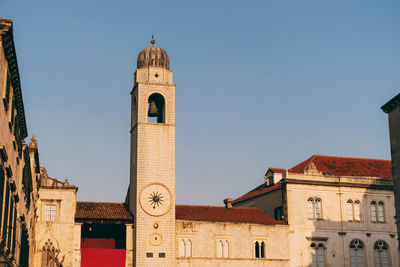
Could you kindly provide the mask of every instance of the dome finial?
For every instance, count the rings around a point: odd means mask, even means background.
[[[154,36],[153,34],[152,37],[151,44],[154,46],[155,43]]]

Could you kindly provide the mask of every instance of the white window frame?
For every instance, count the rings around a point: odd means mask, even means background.
[[[371,222],[376,223],[386,223],[385,206],[385,205],[384,201],[380,201],[372,200],[370,204],[370,208]]]
[[[45,221],[50,222],[55,222],[57,219],[57,205],[55,204],[46,204],[45,207]]]
[[[379,223],[384,223],[386,222],[385,213],[385,206],[383,201],[379,201],[377,207],[377,218]]]
[[[217,239],[216,242],[216,254],[217,258],[229,258],[230,256],[230,241],[226,239]]]
[[[178,237],[178,257],[183,258],[191,258],[193,254],[193,242],[191,238],[184,238],[180,237],[179,239]]]
[[[347,213],[348,221],[360,222],[361,220],[361,202],[358,200],[357,199],[353,201],[354,200],[350,199],[346,202],[346,209]]]
[[[309,248],[310,246],[311,262],[311,267],[325,267],[326,261],[326,246],[325,242],[321,242],[313,241],[314,242],[311,242]]]
[[[365,245],[362,240],[356,239],[354,239],[350,242],[349,247],[349,258],[350,262],[349,263],[350,267],[365,267],[366,260],[365,257]],[[352,262],[352,259],[355,259],[355,261],[353,260]],[[361,258],[361,262],[360,260]]]
[[[314,220],[321,220],[323,219],[322,204],[322,199],[319,197],[309,197],[307,200],[307,214],[309,219]]]
[[[390,267],[391,265],[389,250],[389,246],[388,243],[383,240],[377,240],[374,245],[374,257],[375,267]]]

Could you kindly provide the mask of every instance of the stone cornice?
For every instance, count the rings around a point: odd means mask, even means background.
[[[385,113],[389,113],[392,112],[393,109],[399,105],[400,101],[400,92],[398,95],[393,98],[381,107],[381,108]]]
[[[12,20],[5,20],[1,19],[0,22],[0,30],[1,40],[3,44],[3,48],[5,56],[7,61],[11,79],[12,86],[14,90],[14,95],[17,112],[17,118],[21,132],[22,139],[26,138],[28,134],[27,129],[24,109],[21,88],[18,65],[17,61],[16,52],[13,39],[13,31]]]
[[[285,178],[283,183],[292,184],[299,184],[308,185],[323,186],[344,187],[367,188],[372,189],[389,190],[393,191],[393,181],[390,179],[380,178],[382,179],[372,179],[364,178],[363,180],[367,179],[371,182],[358,182],[353,179],[329,179],[331,180],[326,179],[325,181],[321,180],[313,179],[303,179],[289,178]]]

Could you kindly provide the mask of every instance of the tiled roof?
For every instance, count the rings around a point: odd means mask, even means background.
[[[0,22],[13,22],[12,19],[10,19],[0,18]]]
[[[245,223],[264,224],[270,225],[277,224],[286,224],[285,222],[276,220],[272,217],[265,213],[259,208],[239,208],[233,207],[231,210],[221,206],[202,206],[180,205],[176,205],[176,219],[179,220],[200,221],[219,222]]]
[[[289,173],[303,173],[307,170],[311,163],[315,164],[316,169],[324,174],[328,175],[341,176],[358,176],[371,177],[388,178],[392,178],[391,165],[391,160],[375,159],[364,158],[346,157],[331,156],[319,155],[314,155],[309,158],[288,170]]]
[[[284,173],[287,171],[285,169],[279,168],[269,168],[269,170],[273,171],[275,173]]]
[[[234,200],[233,202],[239,202],[242,200],[250,198],[254,196],[260,195],[260,194],[276,190],[281,188],[282,184],[282,183],[280,180],[279,182],[271,186],[269,186],[265,183],[264,183],[257,187],[245,194]]]
[[[87,202],[77,202],[77,205],[75,217],[76,220],[133,220],[132,216],[126,207],[123,203]]]
[[[289,173],[302,173],[306,172],[312,163],[313,163],[318,171],[325,175],[334,176],[352,176],[369,177],[388,178],[392,178],[391,165],[391,161],[389,160],[364,158],[331,156],[319,155],[314,155],[288,170]],[[280,181],[274,185],[270,186],[264,183],[245,194],[234,200],[233,202],[236,203],[249,198],[255,197],[255,196],[281,188],[282,183]],[[273,172],[280,173],[285,173],[286,169],[270,168]]]

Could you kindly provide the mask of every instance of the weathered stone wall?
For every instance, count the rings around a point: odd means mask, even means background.
[[[290,232],[289,237],[291,266],[308,266],[311,262],[310,244],[314,239],[316,243],[323,243],[325,246],[325,252],[326,266],[349,266],[349,248],[350,242],[354,239],[358,239],[365,243],[365,260],[370,263],[374,263],[374,243],[379,240],[384,240],[389,246],[391,266],[398,266],[398,260],[396,236],[397,236],[394,220],[394,196],[393,191],[372,189],[357,187],[342,187],[315,185],[287,184],[288,215]],[[381,223],[371,222],[370,203],[373,201],[383,201],[385,205],[385,222]],[[309,218],[307,208],[307,200],[311,197],[317,197],[321,199],[322,207],[322,219],[315,219]],[[358,199],[361,203],[361,221],[351,221],[347,214],[346,204],[349,199],[354,201]],[[316,176],[316,180],[321,178]]]
[[[395,202],[397,214],[397,230],[400,235],[400,105],[397,105],[389,114],[390,143],[391,145],[392,169],[393,178],[394,182],[394,190],[396,198]],[[399,247],[400,245],[400,238],[399,240]]]
[[[132,92],[132,119],[131,142],[131,172],[129,206],[135,217],[135,224],[133,236],[134,266],[176,266],[175,243],[175,87],[172,83],[172,73],[162,68],[150,67],[148,68],[138,69],[135,75],[135,86]],[[162,184],[168,188],[170,195],[170,206],[167,212],[158,217],[144,211],[140,202],[140,195],[143,189],[152,184]],[[164,123],[154,123],[148,122],[148,99],[154,92],[163,96],[165,102],[164,117]],[[152,238],[156,233],[161,243],[152,242]],[[153,257],[148,257],[147,253],[152,253]],[[159,255],[164,252],[164,257]]]
[[[39,192],[40,198],[37,204],[37,220],[35,228],[35,238],[36,242],[34,254],[34,267],[42,267],[43,265],[42,259],[43,255],[43,251],[42,249],[46,242],[52,242],[59,253],[59,260],[65,255],[64,266],[80,266],[80,253],[81,231],[81,224],[74,221],[76,208],[76,195],[77,187],[66,185],[64,186],[53,186],[55,187],[48,186],[40,188]],[[46,221],[46,205],[56,205],[56,217],[55,221]],[[51,177],[46,180],[54,181]]]
[[[203,222],[177,220],[176,223],[177,260],[178,266],[262,266],[289,266],[288,236],[289,234],[287,225],[266,225],[241,223]],[[179,239],[191,240],[191,256],[187,257],[179,257]],[[217,246],[219,240],[229,241],[229,256],[225,258],[218,257]],[[255,241],[264,241],[266,245],[265,250],[265,258],[255,258]]]
[[[25,117],[22,106],[22,101],[21,92],[16,89],[15,84],[19,89],[19,74],[16,65],[16,61],[14,47],[12,37],[12,27],[5,31],[6,27],[2,28],[0,36],[0,148],[2,156],[0,159],[0,177],[1,181],[0,185],[0,197],[1,201],[0,205],[0,241],[2,241],[0,247],[0,263],[5,262],[11,265],[19,265],[21,257],[23,261],[28,260],[29,248],[27,245],[21,256],[22,235],[21,234],[23,229],[31,234],[33,226],[32,222],[34,217],[34,204],[36,200],[37,193],[36,188],[36,167],[38,164],[34,157],[37,150],[36,138],[32,138],[31,144],[36,147],[28,147],[24,141],[26,132],[20,130],[23,128],[26,130]],[[32,240],[25,239],[25,244],[32,244]],[[7,57],[4,51],[5,46],[9,52]],[[11,21],[4,22],[2,19],[0,22],[11,25]],[[14,67],[11,72],[9,62]],[[15,96],[19,94],[19,98]]]

